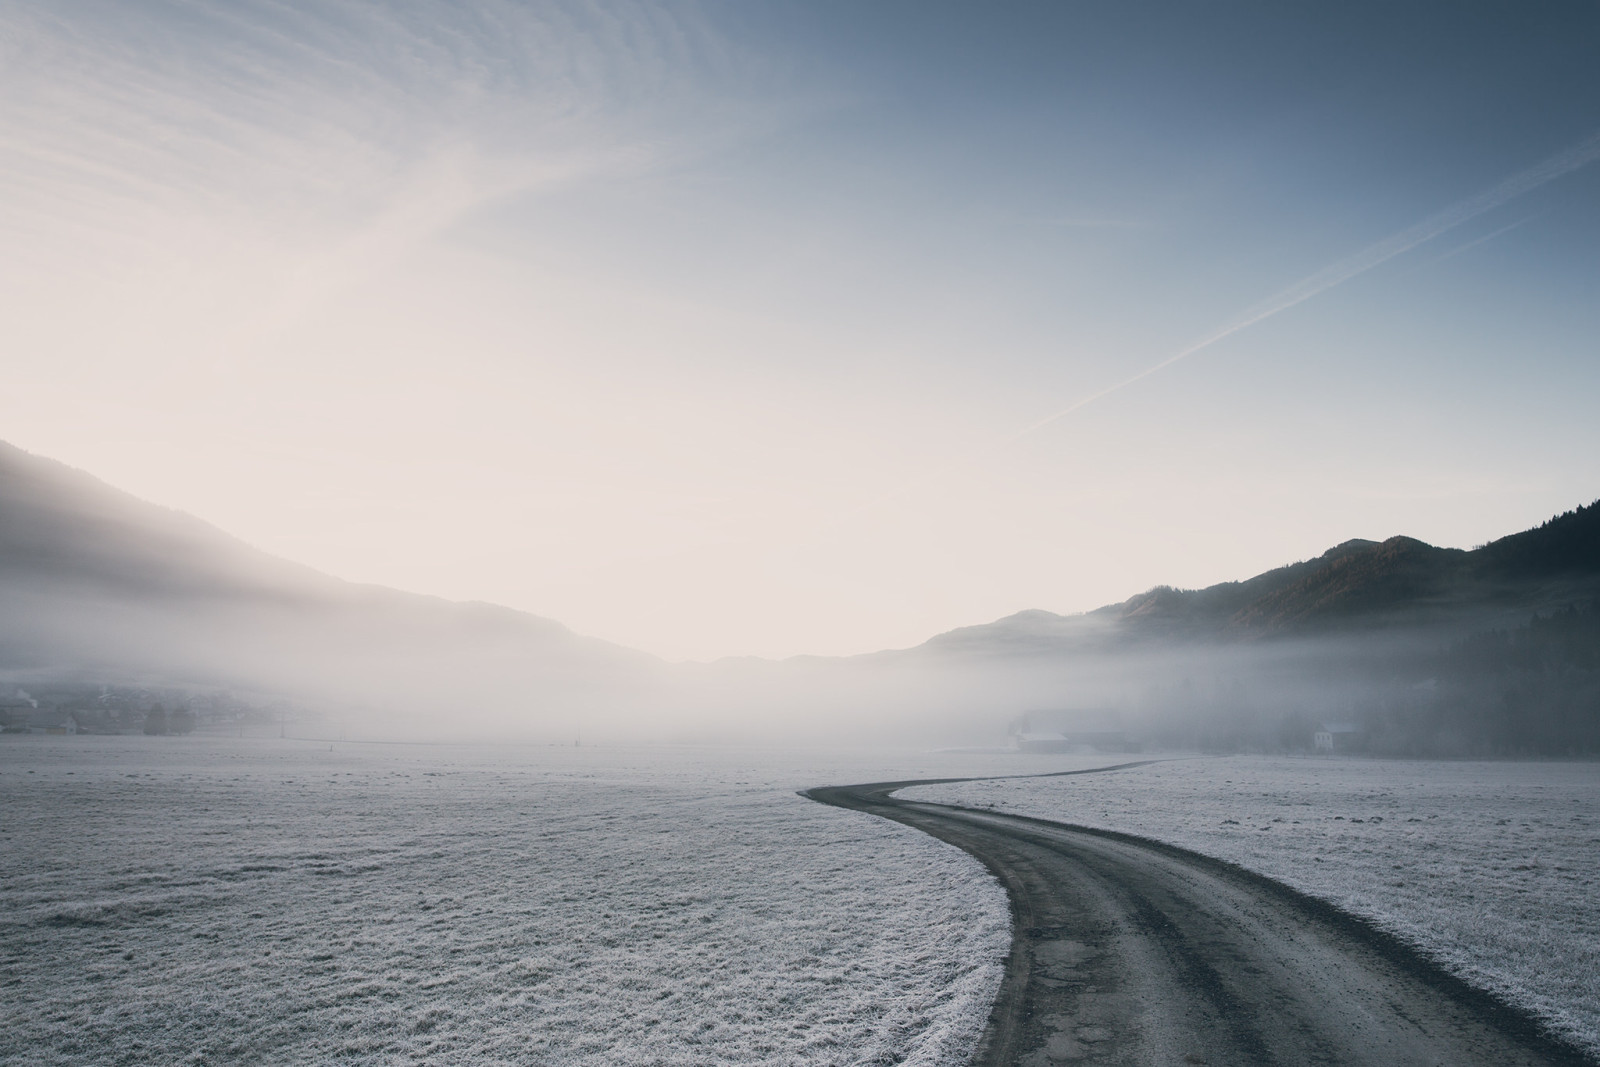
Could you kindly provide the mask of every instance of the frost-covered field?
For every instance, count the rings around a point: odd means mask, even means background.
[[[897,824],[817,805],[793,794],[799,786],[897,776],[1048,769],[985,757],[829,758],[718,749],[475,748],[190,738],[3,738],[0,749],[0,1062],[36,1064],[263,1063],[791,1064],[962,1063],[977,1038],[998,983],[1010,932],[1003,890],[967,855]]]
[[[1120,771],[1071,777],[978,782],[907,789],[900,796],[978,806],[1148,836],[1241,864],[1363,915],[1412,942],[1462,976],[1526,1006],[1592,1050],[1600,1047],[1600,763],[1419,762],[1230,757],[1166,762]]]

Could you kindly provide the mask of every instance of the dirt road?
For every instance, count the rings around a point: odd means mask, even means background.
[[[1545,1036],[1529,1018],[1440,970],[1400,942],[1331,906],[1229,864],[1142,838],[951,806],[894,799],[892,792],[924,781],[814,788],[803,794],[816,801],[897,820],[955,845],[981,860],[1009,890],[1015,931],[1006,973],[974,1064],[984,1067],[1048,1067],[1055,1064],[1207,1065],[1437,1065],[1451,1067],[1597,1063]]]

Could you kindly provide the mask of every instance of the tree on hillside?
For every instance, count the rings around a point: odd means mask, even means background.
[[[147,735],[166,735],[169,731],[168,716],[163,704],[157,703],[150,710],[146,716],[143,732]]]

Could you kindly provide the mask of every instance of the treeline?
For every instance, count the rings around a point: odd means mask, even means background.
[[[1287,673],[1240,663],[1233,673],[1201,681],[1184,678],[1148,687],[1138,709],[1145,740],[1154,745],[1218,752],[1314,752],[1316,733],[1330,727],[1339,731],[1334,740],[1334,752],[1395,757],[1600,757],[1600,602],[1591,601],[1535,617],[1521,627],[1482,632],[1431,651],[1425,646],[1390,656],[1326,654]]]
[[[1441,657],[1437,693],[1430,709],[1429,724],[1450,732],[1471,749],[1494,755],[1600,755],[1600,603],[1592,602],[1535,618],[1523,628],[1477,634],[1455,645]]]
[[[1600,757],[1600,603],[1588,602],[1535,617],[1522,627],[1482,632],[1461,640],[1417,664],[1412,683],[1376,695],[1355,717],[1363,728],[1361,749],[1374,755],[1428,757]]]
[[[0,678],[0,733],[46,733],[180,735],[200,729],[241,728],[246,725],[258,726],[282,721],[292,709],[282,698],[267,698],[255,694],[237,695],[230,690],[172,686],[150,686],[64,681],[18,685]]]
[[[194,730],[196,723],[196,715],[187,705],[179,705],[170,714],[163,704],[157,703],[146,713],[141,732],[147,735],[188,734]]]

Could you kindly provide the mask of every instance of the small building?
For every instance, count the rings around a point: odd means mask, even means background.
[[[1314,747],[1316,752],[1329,754],[1339,751],[1348,751],[1359,747],[1359,742],[1364,740],[1365,731],[1357,724],[1344,722],[1320,724],[1314,735]]]
[[[1033,753],[1050,753],[1088,751],[1104,753],[1112,752],[1121,753],[1140,751],[1140,745],[1121,731],[1069,731],[1057,733],[1021,733],[1016,736],[1016,746],[1021,751]]]
[[[1037,753],[1053,753],[1079,751],[1112,752],[1138,752],[1141,746],[1119,727],[1116,713],[1098,709],[1042,709],[1025,712],[1013,723],[1012,734],[1018,751]]]

